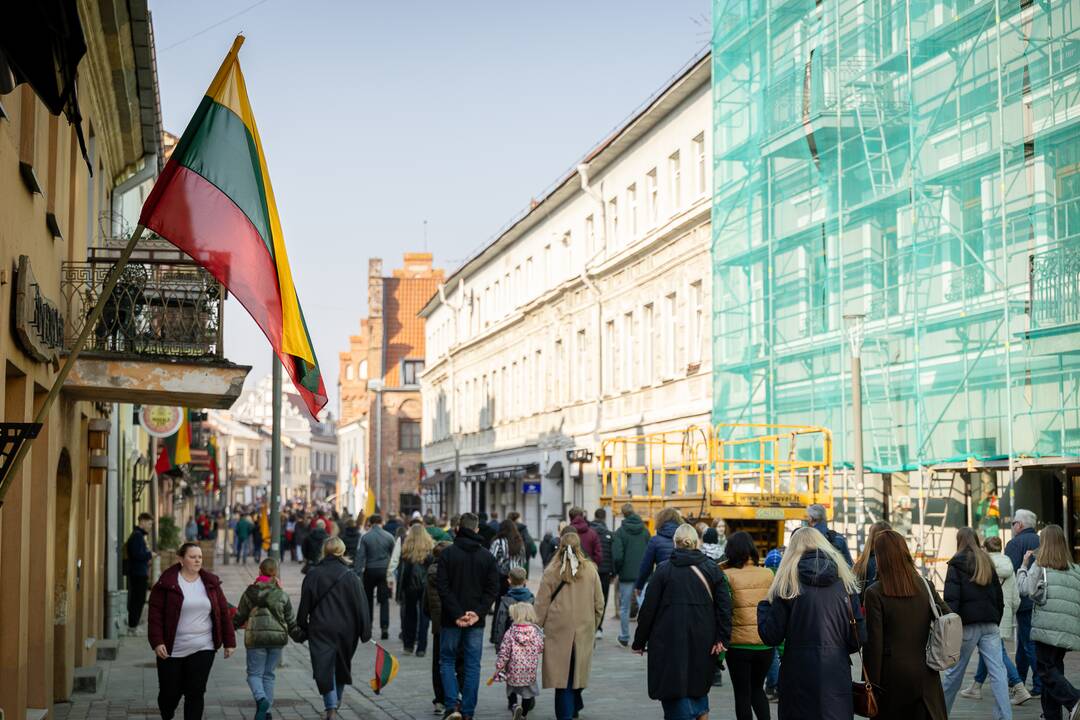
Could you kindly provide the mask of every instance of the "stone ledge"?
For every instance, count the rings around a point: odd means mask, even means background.
[[[96,694],[103,685],[103,675],[102,668],[98,666],[85,667],[75,668],[73,675],[73,693],[77,693]]]
[[[112,661],[116,660],[120,642],[116,639],[98,640],[96,644],[97,661]]]

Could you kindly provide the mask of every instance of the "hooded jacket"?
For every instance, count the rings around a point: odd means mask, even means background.
[[[519,602],[534,603],[534,594],[526,587],[510,587],[506,594],[501,598],[493,620],[493,631],[492,636],[497,647],[502,641],[504,634],[512,625],[509,613],[510,606]]]
[[[673,537],[678,526],[676,522],[667,522],[659,529],[656,535],[649,539],[639,567],[638,576],[634,587],[639,590],[644,587],[653,571],[654,567],[658,567],[670,557],[674,549]]]
[[[603,559],[603,551],[600,539],[595,530],[589,525],[584,516],[577,516],[569,523],[578,533],[583,551],[598,567],[599,573],[599,567]]]
[[[355,560],[356,555],[362,534],[359,529],[355,527],[346,527],[341,534],[341,538],[345,546],[345,556],[351,560]]]
[[[312,672],[320,694],[324,695],[337,685],[353,684],[351,672],[351,661],[359,644],[371,640],[372,621],[361,581],[340,558],[330,556],[324,558],[310,569],[305,578],[301,590],[301,599],[297,613],[297,624],[307,637]]]
[[[1021,532],[1016,534],[1005,546],[1004,553],[1012,562],[1014,572],[1019,570],[1023,562],[1024,556],[1028,550],[1038,550],[1040,543],[1039,535],[1034,528],[1024,528]],[[1033,601],[1028,597],[1022,595],[1018,612],[1031,612],[1033,608]]]
[[[759,634],[764,644],[776,646],[785,643],[779,686],[781,699],[778,711],[778,720],[851,720],[853,716],[850,654],[856,652],[867,636],[858,595],[848,594],[832,558],[816,551],[804,553],[797,566],[801,594],[791,599],[778,598],[759,602],[757,617]],[[856,619],[856,630],[852,631],[851,616]]]
[[[1002,553],[989,553],[994,564],[998,580],[1002,587],[1004,608],[999,628],[1002,638],[1010,638],[1014,632],[1015,622],[1015,615],[1019,607],[1021,598],[1018,587],[1016,575],[1010,559]]]
[[[476,531],[460,527],[452,545],[444,549],[437,562],[436,585],[441,606],[441,626],[445,628],[456,627],[455,622],[469,611],[476,613],[480,620],[471,627],[479,628],[484,626],[485,616],[490,610],[498,594],[499,576],[494,558],[484,546],[483,540]]]
[[[305,560],[310,564],[316,564],[321,560],[322,550],[325,543],[329,536],[325,529],[316,527],[309,532],[304,541],[302,549]]]
[[[624,517],[612,540],[612,571],[618,575],[620,582],[632,582],[637,580],[643,556],[651,536],[638,514],[632,514]]]
[[[537,666],[543,653],[544,643],[544,634],[540,628],[530,623],[512,625],[504,635],[505,642],[500,643],[495,669],[495,676],[505,680],[508,687],[531,687],[537,682]]]
[[[975,560],[971,553],[957,553],[949,560],[944,589],[944,600],[961,618],[963,625],[989,623],[997,626],[1002,620],[1004,605],[1002,587],[995,576],[986,586],[974,584]]]
[[[288,643],[289,635],[297,627],[290,598],[272,579],[267,581],[253,583],[247,588],[242,596],[233,619],[233,626],[238,629],[246,624],[244,639],[246,648],[282,648]]]

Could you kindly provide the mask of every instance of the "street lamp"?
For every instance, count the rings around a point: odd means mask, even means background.
[[[846,328],[851,351],[852,399],[852,422],[854,446],[854,456],[853,461],[855,472],[857,499],[857,507],[862,508],[864,499],[864,456],[863,433],[863,412],[861,392],[861,350],[864,338],[865,322],[865,314],[845,314],[843,318]],[[857,530],[861,538],[862,526],[862,513],[860,508]]]

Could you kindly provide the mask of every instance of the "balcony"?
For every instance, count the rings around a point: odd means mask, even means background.
[[[1074,236],[1055,246],[1032,254],[1030,258],[1030,329],[1027,334],[1034,354],[1080,353],[1080,236]]]
[[[142,240],[120,278],[65,385],[65,392],[72,397],[97,401],[159,404],[228,409],[239,395],[250,367],[236,365],[225,360],[223,326],[226,291],[211,275],[159,237]],[[123,247],[120,239],[90,250],[87,261],[63,263],[61,284],[65,315],[65,349],[69,349],[85,326],[85,320],[100,298],[102,289]]]

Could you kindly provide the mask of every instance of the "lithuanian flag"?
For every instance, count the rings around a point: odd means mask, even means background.
[[[373,679],[369,682],[372,689],[377,694],[391,682],[397,674],[399,666],[397,658],[386,650],[376,642],[375,673]]]
[[[155,463],[155,471],[160,474],[165,473],[178,466],[191,463],[191,428],[189,420],[189,410],[181,409],[182,418],[181,423],[176,433],[164,439],[161,444],[161,448]]]
[[[139,223],[159,234],[203,266],[239,300],[265,334],[313,416],[327,403],[326,391],[290,271],[283,234],[265,158],[237,56],[244,36],[238,36],[144,205]]]

